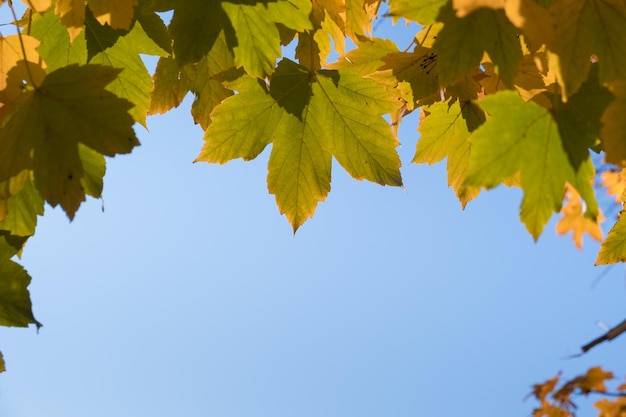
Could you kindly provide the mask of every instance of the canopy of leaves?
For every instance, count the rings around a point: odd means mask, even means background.
[[[381,0],[24,0],[28,11],[14,23],[19,34],[0,35],[0,247],[2,254],[0,273],[8,289],[0,296],[0,325],[37,324],[30,310],[27,273],[11,259],[35,232],[37,217],[44,214],[44,203],[61,206],[71,220],[87,194],[99,199],[104,185],[105,158],[129,152],[138,145],[133,124],[146,125],[147,115],[164,113],[180,104],[189,91],[195,97],[191,116],[204,130],[204,144],[195,161],[223,164],[234,159],[254,160],[271,144],[266,185],[295,232],[314,212],[330,191],[333,159],[354,178],[396,187],[403,186],[396,128],[406,114],[417,109],[422,115],[413,163],[435,164],[447,158],[448,182],[464,208],[482,190],[504,185],[522,188],[520,218],[534,239],[538,239],[554,213],[563,213],[557,232],[573,232],[574,241],[580,248],[584,232],[602,241],[599,212],[593,182],[597,168],[590,155],[599,153],[616,171],[626,167],[626,3],[613,0],[432,0],[426,1],[388,0],[389,15],[379,15]],[[388,17],[418,22],[422,29],[403,45],[374,37],[372,21]],[[597,264],[626,261],[626,221],[622,215],[602,242]],[[141,55],[158,57],[155,73],[150,74]],[[610,416],[612,406],[604,404],[601,411]],[[614,192],[623,203],[623,191]]]

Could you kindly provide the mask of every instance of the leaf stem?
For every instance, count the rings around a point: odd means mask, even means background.
[[[27,74],[29,79],[28,82],[36,88],[40,87],[35,84],[33,75],[32,75],[23,40],[21,32],[19,28],[18,21],[13,5],[13,0],[8,0],[8,4],[12,14],[15,24],[20,45],[25,63],[26,69]]]

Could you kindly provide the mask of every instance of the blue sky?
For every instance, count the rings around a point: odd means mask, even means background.
[[[446,183],[445,165],[419,166],[410,163],[417,139],[415,114],[404,121],[400,134],[405,190],[354,181],[337,165],[333,167],[332,193],[294,237],[286,219],[280,215],[265,183],[268,149],[253,162],[234,161],[223,166],[192,163],[202,146],[202,132],[189,117],[189,97],[179,109],[149,119],[149,133],[137,126],[142,145],[130,155],[109,159],[103,201],[89,200],[70,224],[62,210],[48,208],[21,261],[34,279],[30,287],[36,318],[45,325],[41,330],[0,328],[0,347],[7,362],[7,372],[0,375],[0,417],[131,417],[140,416],[300,417],[457,416],[529,416],[535,403],[523,400],[532,385],[562,372],[569,377],[597,364],[621,373],[624,340],[601,345],[580,359],[565,359],[603,331],[596,323],[597,319],[611,326],[623,320],[625,268],[617,265],[592,287],[602,269],[592,267],[599,246],[587,239],[583,252],[576,249],[569,237],[556,237],[553,220],[536,244],[518,220],[520,190],[501,188],[482,195],[463,211]],[[591,408],[582,408],[580,416],[594,415]]]

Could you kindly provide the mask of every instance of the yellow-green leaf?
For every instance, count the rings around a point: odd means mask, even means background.
[[[604,265],[617,263],[626,261],[626,216],[624,216],[622,211],[618,220],[611,229],[602,244],[595,263],[597,265]]]
[[[390,16],[402,17],[416,21],[422,25],[426,25],[434,23],[436,21],[442,7],[448,3],[448,0],[429,0],[425,1],[403,0],[389,0]]]
[[[457,102],[452,104],[441,102],[422,108],[428,115],[419,123],[420,138],[417,143],[415,155],[412,162],[432,164],[437,163],[447,157],[448,185],[452,187],[463,207],[480,193],[480,188],[468,187],[464,186],[469,167],[471,147],[469,139],[470,133],[481,125],[485,120],[484,112],[474,103],[466,101],[461,103]]]
[[[493,188],[508,178],[519,172],[521,176],[521,186],[524,191],[520,217],[533,237],[537,239],[553,212],[560,211],[566,181],[572,184],[583,197],[588,207],[590,217],[595,218],[597,206],[591,185],[594,169],[589,157],[575,170],[570,163],[562,142],[556,123],[548,110],[532,102],[524,102],[516,92],[504,91],[482,98],[478,103],[491,117],[471,135],[472,150],[469,171],[466,185]]]
[[[591,57],[595,54],[599,62],[599,80],[604,83],[626,78],[626,5],[623,1],[607,0],[558,0],[550,9],[554,23],[554,35],[548,47],[555,54],[551,54],[551,66],[555,71],[563,92],[563,97],[568,97],[577,91],[586,79],[592,61]]]
[[[437,67],[439,74],[439,81],[444,86],[451,85],[478,67],[485,51],[488,53],[495,66],[497,72],[507,86],[512,86],[519,63],[522,58],[522,52],[518,36],[518,31],[508,19],[503,10],[479,9],[462,18],[458,18],[450,5],[443,8],[440,20],[444,23],[444,27],[438,35],[433,48],[437,54]]]

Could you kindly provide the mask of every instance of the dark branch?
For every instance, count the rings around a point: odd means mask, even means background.
[[[618,325],[612,328],[605,334],[593,340],[585,345],[581,347],[583,353],[585,353],[597,345],[605,341],[609,340],[609,341],[615,338],[626,331],[626,319]]]

